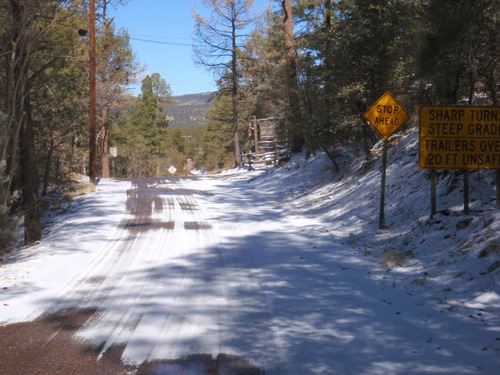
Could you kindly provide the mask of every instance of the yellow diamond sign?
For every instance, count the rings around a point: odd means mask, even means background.
[[[377,130],[384,140],[386,140],[401,126],[411,117],[408,114],[390,92],[386,92],[383,96],[376,101],[364,114],[364,118]]]

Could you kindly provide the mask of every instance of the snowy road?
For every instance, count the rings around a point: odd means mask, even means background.
[[[203,208],[196,197],[211,196],[211,191],[196,189],[197,184],[189,180],[134,180],[126,195],[129,214],[122,222],[116,236],[88,270],[89,274],[84,277],[76,288],[71,287],[63,299],[69,308],[74,303],[77,308],[96,307],[99,311],[79,332],[79,336],[104,344],[103,353],[112,345],[127,344],[122,357],[127,362],[137,363],[167,359],[178,359],[191,354],[211,354],[215,357],[220,353],[236,355],[264,363],[267,368],[279,369],[279,356],[272,328],[270,311],[258,279],[252,273],[256,266],[248,249],[239,246],[235,248],[230,244],[231,238],[243,237],[243,232],[229,211],[223,214],[227,218],[211,217],[214,213]],[[255,356],[251,355],[254,342],[265,345]]]
[[[14,259],[2,269],[0,284],[3,289],[0,322],[12,323],[34,318],[48,333],[31,333],[34,326],[10,324],[0,329],[6,355],[0,361],[0,374],[17,373],[37,365],[19,353],[31,353],[35,347],[54,347],[54,360],[37,373],[56,374],[57,358],[65,359],[62,337],[82,344],[76,351],[90,353],[105,369],[65,370],[66,373],[121,373],[112,367],[121,359],[125,373],[150,374],[279,374],[283,375],[334,374],[494,374],[499,367],[498,327],[460,318],[448,312],[437,311],[424,300],[399,287],[349,249],[354,237],[348,232],[331,234],[325,223],[287,213],[275,202],[276,192],[262,190],[245,181],[201,177],[187,179],[165,178],[124,181],[102,180],[98,194],[83,203],[82,209],[54,230],[54,234],[30,253]]]

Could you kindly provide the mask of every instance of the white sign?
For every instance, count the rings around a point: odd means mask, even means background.
[[[109,152],[111,156],[112,157],[117,157],[117,147],[111,147],[109,148]]]
[[[177,170],[173,165],[167,170],[173,175],[174,175]]]

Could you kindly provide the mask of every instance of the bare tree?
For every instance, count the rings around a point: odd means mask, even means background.
[[[232,91],[233,126],[234,148],[235,165],[240,165],[240,150],[238,130],[238,93],[239,73],[238,69],[239,49],[243,47],[247,29],[256,18],[250,12],[254,0],[203,0],[203,5],[211,11],[211,16],[203,17],[193,9],[193,16],[195,20],[194,39],[194,47],[195,63],[208,69],[221,76],[229,72]]]

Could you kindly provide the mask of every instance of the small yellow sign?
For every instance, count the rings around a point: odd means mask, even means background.
[[[377,130],[384,140],[386,140],[401,126],[407,121],[409,120],[410,116],[398,102],[390,92],[386,92],[383,96],[376,101],[364,114],[364,118]]]
[[[419,168],[438,169],[462,169],[471,170],[488,168],[493,169],[500,169],[500,106],[430,106],[426,105],[420,107]]]

